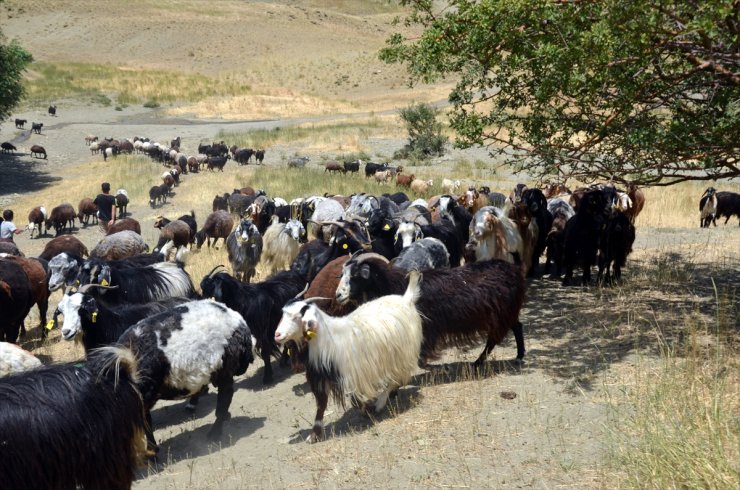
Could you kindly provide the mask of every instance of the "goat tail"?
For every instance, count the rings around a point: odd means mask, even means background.
[[[118,385],[122,375],[129,381],[134,384],[139,384],[139,367],[137,358],[130,347],[122,346],[108,346],[95,349],[93,349],[88,356],[88,362],[93,372],[97,373],[97,377],[98,381],[104,378],[112,377],[116,386]]]
[[[421,287],[422,275],[418,270],[413,270],[408,273],[409,281],[406,292],[404,294],[404,300],[415,305],[421,294]]]

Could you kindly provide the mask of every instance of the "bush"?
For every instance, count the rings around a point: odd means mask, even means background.
[[[409,135],[409,143],[395,153],[394,157],[418,160],[434,156],[440,156],[444,154],[448,138],[442,134],[442,125],[437,119],[439,110],[428,104],[420,103],[401,110],[400,116],[406,127]]]
[[[156,108],[160,107],[160,104],[155,100],[147,100],[143,105],[143,107],[148,108]]]

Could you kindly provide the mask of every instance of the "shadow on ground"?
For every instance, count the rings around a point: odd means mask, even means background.
[[[0,155],[0,168],[2,168],[2,179],[0,179],[0,196],[13,194],[39,191],[62,179],[51,175],[44,169],[47,165],[47,161],[34,158],[17,153],[13,154],[4,154]]]

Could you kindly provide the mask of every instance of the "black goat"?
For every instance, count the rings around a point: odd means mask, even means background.
[[[24,320],[34,303],[32,286],[26,273],[19,263],[8,260],[0,260],[0,312],[0,341],[13,343],[17,342]]]
[[[495,345],[500,343],[511,329],[514,333],[517,349],[517,360],[521,361],[525,353],[522,325],[519,320],[520,311],[525,298],[526,287],[520,264],[513,264],[499,260],[487,260],[463,265],[458,268],[426,270],[423,275],[421,295],[416,304],[423,321],[422,325],[424,338],[421,353],[422,360],[432,360],[438,358],[440,349],[451,346],[470,346],[481,338],[487,338],[483,351],[474,363],[474,367],[479,368]],[[337,301],[342,304],[352,301],[362,304],[384,295],[403,293],[408,284],[408,278],[405,271],[390,266],[384,258],[375,254],[364,254],[354,257],[345,264],[341,280],[336,293]]]
[[[304,289],[307,283],[306,279],[295,271],[286,271],[280,272],[263,282],[252,284],[241,283],[225,272],[216,273],[218,267],[202,279],[200,286],[204,297],[213,298],[241,314],[249,326],[256,340],[255,347],[260,354],[265,366],[263,378],[263,384],[272,384],[273,376],[272,367],[270,362],[271,356],[279,356],[279,350],[274,340],[275,331],[282,315],[282,307]]]
[[[621,212],[615,211],[609,217],[606,227],[602,232],[599,245],[598,264],[598,281],[610,282],[612,279],[610,276],[610,268],[613,262],[614,272],[613,279],[617,281],[621,280],[621,269],[625,265],[627,257],[632,251],[632,247],[635,240],[635,228],[628,216]]]
[[[736,216],[740,219],[740,194],[732,192],[722,191],[716,193],[717,199],[717,209],[716,216],[717,218],[726,217],[725,224],[726,224],[732,216]]]
[[[90,357],[86,363],[75,362],[45,366],[0,379],[0,457],[0,472],[3,476],[2,487],[7,490],[36,489],[130,489],[133,481],[135,468],[144,456],[145,417],[142,397],[136,386],[137,361],[129,354],[117,349],[108,349]]]
[[[522,193],[521,199],[523,203],[529,211],[538,228],[538,235],[532,251],[531,263],[529,275],[534,275],[539,264],[539,259],[545,250],[547,235],[552,226],[553,218],[552,214],[548,210],[548,203],[542,191],[538,189],[527,188]]]
[[[606,197],[600,189],[590,189],[583,194],[575,214],[566,224],[564,234],[564,243],[563,263],[565,267],[565,274],[562,285],[569,285],[572,281],[574,267],[579,264],[583,270],[583,285],[589,285],[591,277],[591,267],[596,264],[597,255],[602,227],[606,225],[608,214],[606,203]]]

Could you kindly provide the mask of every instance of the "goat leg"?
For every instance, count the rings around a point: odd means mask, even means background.
[[[515,338],[517,350],[517,354],[516,361],[519,365],[523,362],[523,358],[525,354],[525,350],[523,334],[523,329],[522,324],[519,320],[513,325],[512,330]]]
[[[496,345],[495,341],[490,337],[487,341],[485,346],[482,352],[478,358],[473,364],[473,368],[477,371],[481,368],[482,365],[485,361],[488,355],[495,346]]]
[[[222,429],[223,423],[231,418],[231,415],[229,409],[233,396],[234,391],[233,384],[233,377],[228,376],[224,376],[217,385],[218,389],[216,412],[216,420],[213,425],[208,434],[208,439],[213,440],[219,439],[222,434]]]
[[[317,409],[314,424],[312,428],[312,431],[307,438],[305,442],[312,443],[318,442],[323,439],[323,418],[328,402],[328,393],[321,391],[316,391],[314,394],[317,405]]]

